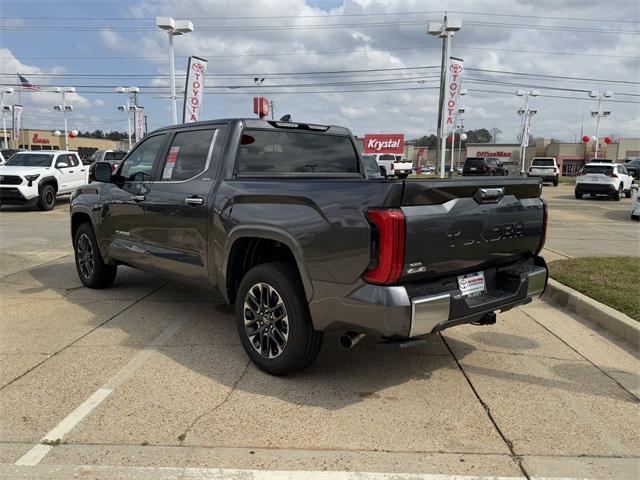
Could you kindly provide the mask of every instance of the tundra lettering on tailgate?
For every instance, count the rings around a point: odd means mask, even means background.
[[[520,221],[516,223],[512,223],[500,224],[492,227],[489,231],[485,232],[478,231],[473,232],[458,230],[451,230],[446,234],[450,241],[450,247],[453,248],[461,246],[472,246],[484,244],[497,241],[523,237],[523,225]]]

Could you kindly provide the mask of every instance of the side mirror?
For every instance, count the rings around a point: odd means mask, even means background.
[[[94,179],[98,182],[109,183],[111,182],[111,165],[107,162],[96,162],[95,169],[93,175]]]
[[[55,168],[67,168],[70,166],[65,162],[57,162]]]

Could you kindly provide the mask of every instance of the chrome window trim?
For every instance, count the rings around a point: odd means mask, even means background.
[[[144,183],[178,184],[188,182],[193,180],[200,176],[204,173],[207,172],[210,166],[211,159],[214,147],[215,147],[217,137],[220,130],[218,127],[211,129],[206,128],[204,129],[199,129],[185,130],[175,133],[173,137],[172,141],[181,133],[190,133],[194,131],[214,130],[214,132],[209,148],[205,165],[202,171],[188,179],[176,181],[176,180],[156,180],[149,182]],[[171,143],[168,147],[167,156],[172,145]],[[166,158],[162,165],[162,170],[164,170],[164,166],[166,162]],[[159,172],[161,176],[163,172]]]

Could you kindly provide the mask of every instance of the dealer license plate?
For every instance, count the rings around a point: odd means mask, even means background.
[[[485,291],[485,281],[484,272],[481,271],[476,273],[458,276],[458,285],[461,292],[463,296],[474,296],[479,295]]]

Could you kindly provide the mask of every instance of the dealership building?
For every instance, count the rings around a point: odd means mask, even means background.
[[[15,143],[12,138],[12,130],[8,127],[7,134],[8,144],[10,148],[17,149],[23,149],[35,151],[40,150],[63,150],[65,147],[65,141],[64,136],[56,136],[51,130],[23,129],[20,131],[19,140]],[[68,139],[69,149],[73,151],[77,151],[81,158],[88,158],[94,152],[99,149],[120,150],[128,150],[128,141],[116,141],[102,138],[82,137],[75,137]],[[0,144],[3,144],[3,133],[0,127]]]

